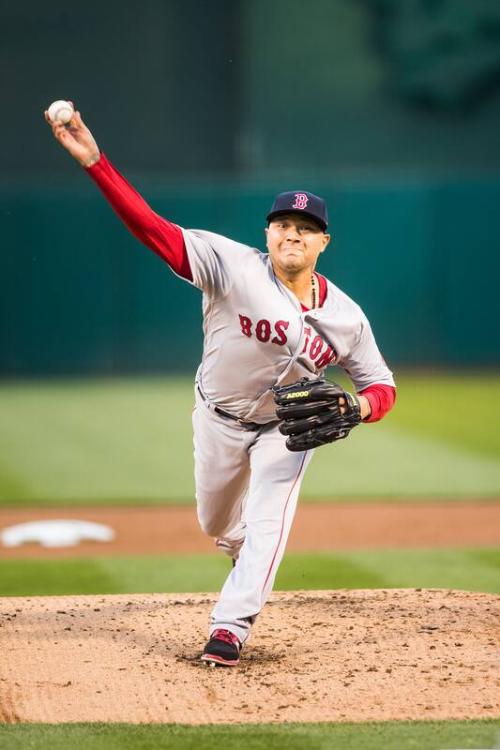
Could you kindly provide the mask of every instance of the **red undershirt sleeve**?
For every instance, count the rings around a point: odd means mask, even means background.
[[[85,169],[98,186],[115,211],[133,235],[165,261],[175,273],[189,281],[193,280],[192,274],[182,232],[178,226],[166,220],[154,212],[143,198],[113,166],[102,152],[96,164]]]
[[[396,397],[396,388],[383,384],[374,384],[360,391],[360,395],[365,396],[369,401],[371,408],[371,415],[363,421],[366,422],[375,422],[380,420],[388,413],[395,403]]]

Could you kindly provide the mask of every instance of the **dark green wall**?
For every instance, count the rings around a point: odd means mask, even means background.
[[[82,174],[82,187],[76,192],[34,191],[0,196],[7,216],[3,231],[1,321],[1,370],[4,375],[140,372],[193,369],[201,354],[201,310],[199,293],[175,277],[160,259],[137,243],[126,231],[89,180]],[[328,198],[334,239],[319,268],[362,305],[372,322],[385,356],[394,363],[434,363],[471,366],[500,362],[498,327],[497,279],[500,275],[500,222],[498,216],[500,181],[464,184],[450,182],[372,184],[349,182],[336,185],[307,184]],[[279,183],[260,188],[231,184],[187,190],[154,187],[138,181],[157,210],[182,225],[208,228],[263,248],[263,218]]]

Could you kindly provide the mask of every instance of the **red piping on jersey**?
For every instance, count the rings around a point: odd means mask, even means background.
[[[172,269],[176,273],[191,282],[193,277],[181,229],[177,226],[155,213],[143,198],[113,166],[102,152],[96,164],[85,169],[98,186],[117,214],[136,238],[163,259]]]
[[[304,454],[299,470],[291,488],[288,495],[284,508],[282,518],[280,533],[278,542],[270,565],[262,588],[261,595],[263,594],[265,588],[271,573],[281,542],[283,534],[285,517],[288,504],[293,491],[302,471],[304,463],[307,454],[307,450]]]
[[[367,398],[370,404],[371,410],[370,416],[362,421],[367,422],[375,422],[380,420],[388,413],[395,403],[396,397],[396,388],[383,384],[374,384],[359,392],[359,393]]]

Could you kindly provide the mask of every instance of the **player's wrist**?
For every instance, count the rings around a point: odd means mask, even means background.
[[[91,157],[80,161],[81,166],[87,169],[95,165],[100,159],[101,155],[99,150],[96,151],[98,152],[94,152]]]
[[[372,410],[370,401],[366,396],[360,395],[356,395],[356,398],[359,404],[361,420],[368,419],[371,415]]]

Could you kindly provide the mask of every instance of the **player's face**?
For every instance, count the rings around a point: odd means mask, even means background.
[[[302,216],[292,213],[277,217],[271,222],[266,230],[267,246],[274,267],[287,274],[295,275],[305,271],[312,271],[316,264],[318,256],[326,247],[330,239],[329,235],[324,233],[314,221]]]

